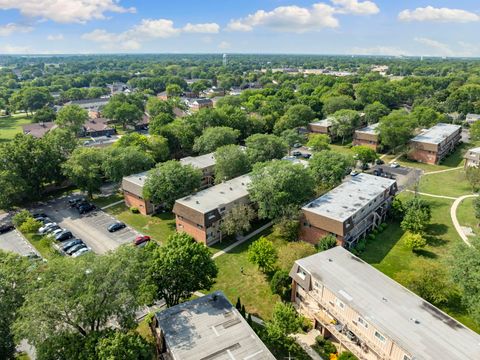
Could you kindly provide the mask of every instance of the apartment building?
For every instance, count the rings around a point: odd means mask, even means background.
[[[186,197],[176,200],[173,210],[176,217],[176,228],[178,232],[185,232],[192,236],[195,240],[208,246],[222,240],[222,234],[220,227],[222,218],[235,204],[250,203],[247,187],[251,180],[249,175],[242,175],[242,176],[229,180]]]
[[[228,300],[220,290],[196,299],[177,305],[155,314],[151,327],[156,342],[157,358],[167,360],[248,360],[275,360],[275,358],[234,306]]]
[[[326,119],[315,122],[309,123],[308,126],[308,130],[313,133],[316,133],[323,134],[331,136],[331,132],[332,120],[328,118]]]
[[[461,126],[443,123],[439,123],[431,128],[424,131],[410,141],[410,148],[408,156],[411,159],[419,162],[431,164],[437,164],[455,150],[457,145],[461,139]]]
[[[367,146],[373,149],[373,150],[377,151],[379,144],[379,137],[377,128],[378,128],[379,123],[375,123],[367,126],[363,128],[356,130],[353,137],[353,146]]]
[[[290,272],[292,280],[292,300],[299,312],[313,320],[315,328],[326,338],[333,338],[361,360],[427,360],[480,359],[480,336],[423,299],[402,286],[345,249],[337,247],[296,261]]]
[[[319,239],[331,234],[336,236],[338,245],[349,247],[355,246],[358,240],[365,236],[384,221],[394,195],[397,191],[397,185],[395,180],[362,173],[348,178],[344,183],[327,193],[307,204],[302,209],[301,223],[299,236],[301,240],[316,244]]]
[[[180,162],[184,165],[190,165],[197,169],[202,170],[202,183],[201,187],[202,189],[212,185],[213,184],[215,167],[216,161],[213,152],[208,154],[202,155],[194,157],[191,156],[180,159]]]
[[[192,111],[197,111],[204,108],[213,108],[213,102],[211,99],[207,98],[196,98],[198,99],[193,99],[189,100],[188,105]]]
[[[480,120],[480,114],[476,114],[470,113],[466,115],[465,121],[470,125],[471,125],[477,121]]]
[[[478,167],[480,164],[480,147],[479,147],[468,150],[464,157],[465,158],[465,162],[464,166],[465,168],[472,167]]]

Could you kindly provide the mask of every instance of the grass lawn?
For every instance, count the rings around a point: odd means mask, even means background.
[[[148,235],[158,242],[162,243],[172,234],[175,232],[175,216],[171,213],[163,213],[152,216],[147,216],[140,214],[133,214],[124,204],[120,204],[107,209],[105,211],[113,215],[119,220],[124,222],[144,235]]]
[[[466,179],[464,169],[459,169],[441,173],[429,175],[425,175],[421,178],[418,191],[432,194],[456,197],[473,193],[470,185]]]
[[[360,257],[382,272],[400,283],[404,282],[404,272],[415,271],[420,263],[426,261],[433,261],[448,268],[448,261],[454,247],[462,242],[455,230],[450,218],[450,208],[453,202],[452,200],[427,197],[423,197],[431,204],[432,210],[432,219],[427,231],[428,245],[418,253],[413,252],[405,246],[403,232],[398,223],[390,223],[386,231],[378,235],[375,240],[367,242],[367,248]],[[454,308],[442,307],[444,311],[475,331],[480,332],[480,327],[473,322],[458,303]],[[403,201],[411,195],[400,195]]]
[[[247,259],[247,249],[250,244],[261,236],[266,236],[273,241],[278,250],[278,267],[289,271],[295,260],[315,253],[315,249],[312,245],[302,242],[290,243],[277,238],[270,228],[264,232],[253,238],[249,241],[235,248],[230,252],[214,259],[219,269],[216,283],[212,290],[222,290],[227,296],[231,302],[235,304],[239,296],[246,308],[247,312],[266,320],[270,319],[274,304],[280,300],[279,296],[271,293],[267,276],[258,270],[257,266],[250,263]],[[243,274],[239,271],[243,266]]]
[[[11,116],[0,118],[0,143],[11,140],[17,133],[22,133],[22,125],[31,124],[31,118],[27,118],[25,114],[19,114]]]
[[[18,360],[30,360],[30,358],[27,353],[21,352],[23,353],[18,353],[15,355],[15,359]]]
[[[342,146],[341,144],[329,144],[330,149],[333,151],[344,154],[354,156],[354,151],[353,153],[352,149],[345,145]]]
[[[103,207],[116,202],[123,200],[123,195],[120,193],[116,193],[108,196],[94,196],[94,198],[92,202],[98,207]]]
[[[45,259],[49,259],[55,256],[59,256],[59,253],[52,247],[53,239],[46,238],[38,234],[23,234],[27,239],[35,248]]]
[[[480,234],[479,221],[475,217],[474,207],[473,206],[474,198],[468,198],[464,200],[459,206],[457,210],[457,217],[461,226],[469,227],[473,229],[473,230],[477,235]]]

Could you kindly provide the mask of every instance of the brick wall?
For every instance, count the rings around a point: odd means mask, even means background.
[[[366,146],[376,151],[377,149],[377,144],[376,142],[372,143],[370,141],[361,139],[354,139],[352,144],[354,145],[352,146]]]
[[[300,227],[299,238],[300,240],[316,245],[320,239],[330,234],[329,232],[322,229],[317,228],[311,225],[305,225],[302,223]],[[343,238],[337,235],[337,245],[339,245],[343,246]]]
[[[437,153],[432,153],[426,150],[414,149],[409,153],[408,157],[413,160],[415,160],[419,162],[430,164],[436,164],[437,162]]]
[[[193,237],[196,241],[202,243],[206,245],[206,229],[204,228],[200,228],[195,224],[194,224],[178,216],[176,216],[176,230],[179,232],[184,232],[188,234]]]
[[[124,194],[124,198],[126,206],[130,207],[134,207],[138,208],[139,212],[144,215],[149,215],[153,210],[145,200],[125,191]]]

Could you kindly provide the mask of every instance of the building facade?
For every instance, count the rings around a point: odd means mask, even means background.
[[[377,128],[380,123],[376,123],[360,129],[356,130],[353,137],[353,146],[366,146],[376,151],[377,151],[379,144],[379,137]]]
[[[421,133],[410,141],[408,156],[411,159],[420,162],[430,164],[437,164],[454,151],[456,147],[461,139],[461,126],[449,124],[440,123]]]
[[[234,359],[253,360],[275,360],[275,358],[259,338],[240,313],[228,300],[222,292],[218,291],[204,296],[169,308],[163,311],[156,313],[152,321],[151,329],[156,342],[157,359],[168,360],[230,360]]]
[[[330,119],[325,119],[315,122],[309,123],[308,126],[308,130],[313,133],[325,134],[326,135],[331,136],[331,132],[332,120]]]
[[[326,338],[333,338],[342,348],[350,351],[361,360],[421,360],[480,359],[480,336],[464,326],[434,306],[394,281],[345,249],[339,246],[296,261],[290,272],[292,280],[292,301],[299,312],[312,320],[316,329]]]
[[[176,228],[178,232],[185,232],[192,236],[196,241],[209,246],[222,240],[221,223],[223,217],[237,204],[246,204],[250,203],[248,190],[247,187],[251,180],[249,175],[242,175],[242,176],[229,180],[186,197],[176,200],[173,210],[176,218]]]
[[[122,179],[122,189],[126,206],[130,207],[134,207],[138,209],[140,213],[144,215],[148,215],[153,213],[159,208],[151,202],[143,197],[143,190],[146,180],[148,176],[148,172],[143,172],[141,173],[127,176]]]
[[[304,206],[302,210],[299,238],[315,245],[322,238],[328,235],[334,235],[337,239],[337,244],[342,246],[349,247],[355,246],[358,240],[366,236],[369,232],[377,227],[384,221],[394,196],[397,191],[397,185],[395,180],[362,173],[349,178],[341,185]]]
[[[212,100],[207,98],[200,98],[196,99],[193,99],[188,103],[191,110],[193,111],[197,111],[204,108],[213,108],[213,104],[214,105]]]
[[[210,153],[194,157],[186,157],[179,160],[184,165],[190,165],[197,169],[199,169],[202,173],[202,179],[201,190],[212,185],[214,181],[214,174],[216,161],[215,160],[214,153]]]
[[[464,157],[465,158],[465,162],[464,166],[465,168],[472,167],[479,167],[480,163],[480,147],[479,147],[468,150]]]
[[[465,121],[470,125],[471,125],[479,120],[480,120],[480,114],[474,114],[470,113],[466,115]]]

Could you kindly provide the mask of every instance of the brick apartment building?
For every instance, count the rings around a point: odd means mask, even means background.
[[[334,189],[309,203],[302,208],[301,225],[299,235],[299,239],[315,244],[322,238],[330,234],[335,235],[339,245],[348,247],[355,246],[356,242],[383,222],[397,189],[397,181],[364,173],[351,177],[342,184]]]
[[[361,360],[427,360],[480,359],[480,336],[434,306],[402,286],[345,249],[339,246],[296,261],[290,272],[292,283],[292,299],[298,311],[314,321],[314,326],[325,338],[333,338],[343,349],[348,349]]]
[[[141,173],[127,176],[122,179],[122,190],[124,194],[125,204],[129,207],[136,207],[144,215],[148,215],[153,213],[158,210],[159,206],[154,205],[149,201],[143,198],[143,189],[149,172],[143,172]],[[189,157],[181,159],[180,162],[185,165],[189,164],[202,172],[202,188],[210,187],[213,182],[214,167],[215,165],[214,153],[207,154],[196,157]]]
[[[213,153],[206,154],[194,157],[191,156],[180,159],[180,162],[184,165],[190,165],[197,169],[202,170],[202,180],[201,189],[205,188],[213,184],[215,167],[216,161]]]
[[[325,119],[315,122],[309,123],[308,126],[308,130],[313,133],[316,133],[323,134],[331,136],[331,132],[332,120],[330,119]]]
[[[465,169],[469,167],[479,167],[480,163],[480,147],[476,147],[478,148],[469,149],[465,155],[464,157],[465,159],[465,163],[464,165]]]
[[[367,146],[371,148],[376,151],[377,151],[379,144],[379,136],[377,130],[379,123],[375,123],[367,126],[363,128],[356,130],[353,137],[353,146]]]
[[[214,105],[212,100],[207,98],[196,98],[198,99],[194,99],[190,100],[188,104],[191,110],[193,111],[197,111],[204,108],[213,108]]]
[[[410,141],[408,157],[413,160],[424,163],[431,164],[437,164],[455,150],[456,147],[461,139],[461,127],[462,126],[442,123],[440,123],[421,133]]]
[[[222,240],[222,234],[220,228],[221,219],[231,208],[237,204],[250,202],[247,187],[251,180],[249,175],[245,175],[229,180],[186,197],[176,200],[173,210],[176,216],[176,229],[180,232],[185,232],[192,236],[195,240],[208,246]]]
[[[239,312],[228,300],[222,292],[217,291],[202,297],[177,305],[155,314],[151,327],[156,342],[157,358],[165,360],[265,360],[276,360]]]

